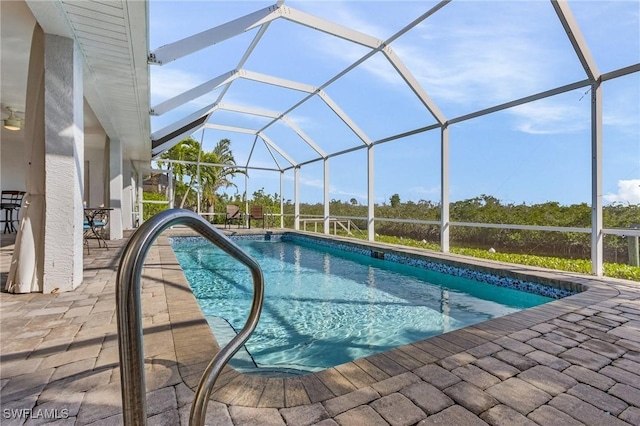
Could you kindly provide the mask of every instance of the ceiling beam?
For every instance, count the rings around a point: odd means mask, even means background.
[[[188,102],[202,96],[215,90],[222,85],[232,81],[238,77],[236,70],[232,70],[218,76],[210,80],[184,92],[174,97],[164,101],[151,108],[150,114],[154,116],[159,116]]]
[[[265,117],[273,119],[280,119],[286,125],[292,129],[304,142],[321,156],[326,157],[326,153],[307,135],[291,120],[277,112],[254,108],[244,106],[240,106],[223,104],[218,104],[219,109],[224,110],[241,113]]]
[[[159,65],[163,65],[238,35],[269,22],[280,17],[280,6],[273,5],[199,33],[183,39],[163,46],[152,51],[149,56],[149,63]]]
[[[285,19],[302,25],[340,38],[373,49],[377,48],[382,44],[382,40],[352,29],[297,10],[283,5],[281,17]]]
[[[572,45],[574,50],[578,57],[589,79],[593,82],[597,81],[601,77],[595,61],[592,56],[587,44],[573,15],[568,4],[565,0],[552,0],[551,3]]]
[[[263,133],[261,131],[258,135],[263,139],[266,144],[272,148],[277,152],[287,161],[294,167],[298,165],[298,163],[284,151],[270,139]]]

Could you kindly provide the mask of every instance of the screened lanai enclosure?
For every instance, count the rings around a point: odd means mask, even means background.
[[[179,18],[170,2],[153,1],[149,4],[153,164],[157,170],[144,181],[162,195],[139,204],[149,211],[185,203],[174,193],[181,184],[186,205],[220,222],[226,204],[237,204],[247,213],[252,205],[264,205],[269,225],[376,240],[386,235],[445,252],[460,247],[590,259],[592,274],[603,275],[605,262],[636,263],[640,224],[640,3],[633,1],[454,1],[395,2],[182,2]],[[200,148],[196,156],[166,159],[166,152],[189,136]],[[217,162],[210,154],[221,140],[228,140],[232,161]],[[205,200],[206,175],[225,180],[213,186],[218,196]]]

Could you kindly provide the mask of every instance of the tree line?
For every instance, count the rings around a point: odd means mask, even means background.
[[[457,222],[528,225],[581,228],[591,228],[591,207],[585,203],[566,205],[555,202],[532,204],[503,203],[495,197],[484,194],[476,197],[450,203],[450,221]],[[454,226],[450,230],[450,241],[452,246],[498,250],[503,252],[589,259],[591,252],[591,233],[520,230]],[[377,204],[374,211],[376,217],[375,232],[380,235],[406,238],[434,243],[440,243],[440,227],[436,225],[385,222],[383,218],[434,221],[440,221],[440,203],[427,200],[401,202],[399,195],[394,193],[388,203]],[[635,224],[640,224],[640,205],[611,204],[603,208],[604,228],[629,228]],[[624,237],[608,235],[604,239],[606,261],[625,263],[628,259],[628,240]],[[367,206],[358,204],[355,199],[348,201],[330,200],[330,214],[334,216],[353,216],[366,218]],[[323,215],[323,203],[300,205],[301,215]],[[285,214],[293,214],[293,205],[285,202]],[[366,220],[353,222],[361,229],[366,229]]]

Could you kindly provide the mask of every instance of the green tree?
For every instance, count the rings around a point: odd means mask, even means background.
[[[191,136],[184,139],[161,155],[162,159],[196,162],[198,161],[202,151],[200,143]],[[173,172],[177,180],[182,182],[185,178],[189,178],[184,190],[180,204],[180,208],[183,208],[189,194],[196,180],[197,168],[197,164],[191,164],[173,163]],[[164,163],[159,160],[158,164],[163,167]]]
[[[198,187],[207,206],[212,209],[218,196],[216,192],[221,188],[235,186],[231,180],[237,173],[245,174],[243,170],[238,169],[231,148],[231,140],[222,138],[210,152],[205,152],[202,148],[200,143],[191,136],[182,140],[176,145],[164,153],[161,157],[163,159],[215,164],[211,166],[200,166],[198,171],[198,164],[191,164],[173,163],[173,172],[179,184],[175,186],[177,195],[182,194],[180,208],[184,208],[186,202],[194,187]],[[163,167],[163,162],[159,160],[159,166]]]
[[[217,191],[222,188],[237,187],[232,181],[236,174],[245,174],[244,170],[238,169],[231,148],[231,141],[225,138],[220,140],[211,152],[202,153],[201,163],[207,163],[216,164],[216,166],[207,166],[201,167],[200,174],[203,199],[212,212],[215,204],[219,197]]]
[[[395,208],[399,206],[400,204],[400,197],[398,193],[394,194],[390,197],[390,201],[391,207]]]

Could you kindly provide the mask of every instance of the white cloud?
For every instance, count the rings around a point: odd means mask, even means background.
[[[322,188],[324,187],[324,183],[322,180],[318,179],[308,179],[301,177],[300,180],[300,184],[303,185],[312,187],[317,188]]]
[[[423,195],[429,195],[440,194],[440,187],[438,186],[428,187],[419,186],[415,187],[408,188],[408,192]]]
[[[446,8],[421,23],[405,37],[400,38],[392,47],[404,61],[429,94],[439,103],[454,103],[472,107],[477,105],[490,106],[532,93],[539,89],[541,82],[548,78],[550,58],[556,55],[544,47],[545,39],[539,34],[544,28],[543,20],[539,19],[540,7],[527,8],[527,25],[523,25],[523,7],[509,3],[495,3],[488,7],[467,2],[464,6],[450,6],[466,10],[463,14],[450,14]],[[494,7],[500,9],[500,19],[496,19]]]
[[[394,42],[391,47],[436,103],[446,111],[446,104],[451,103],[467,107],[487,107],[528,95],[548,88],[549,77],[557,67],[567,67],[564,58],[557,59],[559,52],[553,52],[539,40],[541,28],[539,23],[529,28],[522,28],[515,17],[523,15],[520,7],[502,11],[506,16],[497,23],[493,22],[490,27],[483,25],[451,25],[447,17],[441,20],[433,18],[423,22],[414,30]],[[335,58],[346,63],[352,63],[365,53],[361,47],[335,39],[327,39],[325,43],[319,43],[314,46],[321,50],[323,55]],[[391,87],[403,87],[405,83],[382,55],[378,54],[363,64],[362,68]],[[369,34],[387,34],[382,28],[368,27],[343,6],[335,15],[348,18],[349,25]],[[547,132],[534,123],[521,125],[524,131],[537,132]],[[532,15],[532,21],[538,22]]]
[[[184,70],[153,67],[150,76],[150,85],[153,89],[151,103],[155,105],[185,92],[203,83],[202,78],[196,74]],[[217,95],[210,93],[193,100],[187,103],[199,108],[209,105],[215,101]]]
[[[543,73],[540,65],[544,52],[526,35],[513,33],[501,38],[499,34],[508,34],[510,30],[503,28],[490,28],[496,32],[492,35],[480,30],[472,32],[468,29],[461,28],[457,30],[449,30],[446,41],[441,39],[433,43],[434,49],[425,51],[425,47],[416,45],[399,45],[394,48],[434,100],[441,103],[449,102],[473,106],[489,106],[510,100],[536,91],[540,86]]]
[[[370,49],[335,37],[314,38],[310,46],[318,50],[323,57],[330,57],[341,62],[346,66],[351,64],[363,57]],[[388,28],[373,24],[363,19],[345,2],[331,2],[331,16],[328,20],[378,39],[391,32]],[[397,83],[401,81],[396,72],[381,54],[377,54],[362,64],[362,67],[385,82]],[[327,7],[324,3],[318,3],[323,10]],[[312,9],[310,13],[315,13]]]
[[[640,179],[632,179],[628,180],[618,180],[618,192],[614,194],[610,193],[603,196],[606,201],[613,204],[615,202],[625,204],[640,204]]]
[[[292,122],[300,128],[308,128],[317,124],[317,120],[313,117],[308,115],[304,115],[300,114],[298,110],[294,110],[291,114],[287,114],[286,118]]]
[[[624,85],[619,85],[611,87],[606,86],[603,120],[603,124],[623,133],[632,138],[638,139],[640,128],[639,122],[640,116],[640,109],[638,105],[638,95],[640,88],[640,80],[630,80]]]
[[[153,97],[158,99],[159,101],[168,99],[195,87],[202,82],[196,75],[184,70],[157,67],[152,69],[150,76],[150,84],[153,89]]]
[[[603,124],[608,126],[625,127],[632,128],[637,127],[637,117],[635,117],[631,114],[627,113],[624,111],[605,111],[603,114]]]
[[[548,25],[548,17],[536,8],[531,9],[530,25],[522,25],[522,8],[505,6],[504,19],[492,21],[489,27],[480,16],[476,21],[470,17],[471,25],[450,25],[449,18],[426,20],[391,46],[436,103],[446,112],[453,103],[456,110],[485,108],[545,90],[563,82],[572,73],[567,71],[575,68],[576,75],[580,75],[579,65],[569,50],[567,42],[553,42],[539,35]],[[581,104],[568,104],[557,98],[550,98],[506,110],[515,118],[514,129],[531,134],[563,134],[579,132],[588,128],[590,119],[583,106],[590,99],[588,94]],[[361,47],[334,38],[315,45],[325,55],[350,64],[364,55]],[[405,86],[404,82],[380,53],[362,64],[361,68],[388,85],[389,89]],[[604,125],[630,128],[633,132],[637,109],[611,102],[614,107],[608,109],[604,117]],[[335,21],[344,22],[368,34],[384,34],[388,32],[379,27],[369,27],[343,4],[336,3]],[[578,100],[583,90],[576,94]],[[485,13],[476,8],[477,13]],[[552,80],[557,75],[557,83]]]
[[[572,105],[562,104],[551,99],[545,99],[540,101],[521,105],[506,111],[516,117],[516,129],[524,133],[539,134],[556,134],[573,133],[588,128],[590,121],[590,116],[584,113],[584,111],[576,105]]]
[[[380,38],[389,33],[389,29],[373,24],[369,21],[361,18],[349,4],[350,2],[333,1],[329,2],[299,2],[301,10],[303,5],[306,12],[319,17],[326,17],[327,20],[369,35]],[[292,7],[297,8],[296,2],[291,2]]]

